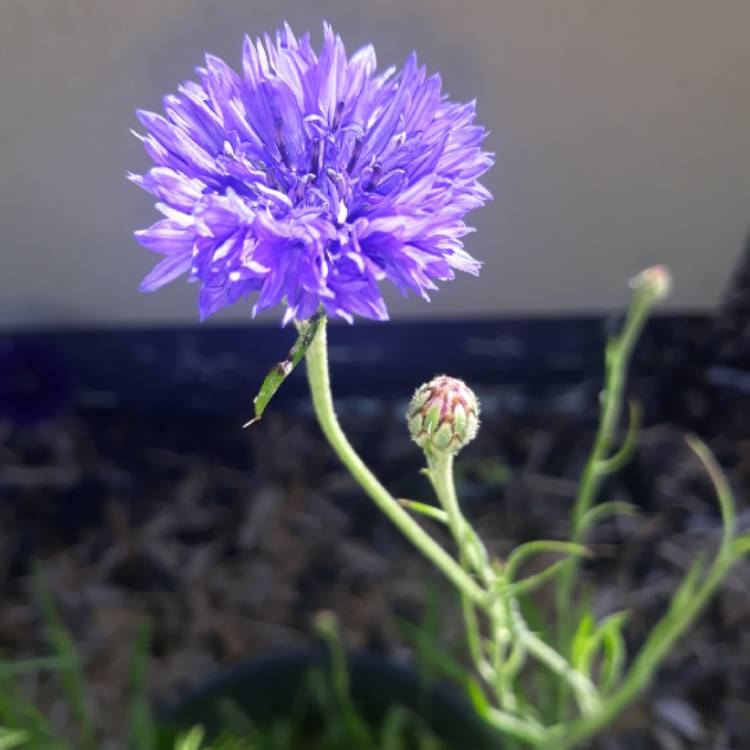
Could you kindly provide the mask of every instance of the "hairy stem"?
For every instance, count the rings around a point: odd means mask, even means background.
[[[655,672],[677,641],[693,623],[737,559],[733,555],[720,553],[697,591],[682,608],[667,615],[655,628],[618,689],[605,700],[597,711],[567,724],[560,725],[551,730],[547,744],[541,746],[547,750],[567,750],[590,738],[612,721],[647,688]]]
[[[503,598],[495,598],[484,605],[485,614],[489,617],[496,648],[500,649],[505,645],[499,641],[500,632],[508,627],[514,638],[521,642],[526,651],[559,677],[562,683],[567,685],[574,695],[583,715],[589,715],[599,707],[598,691],[587,677],[573,668],[568,661],[528,628],[515,598],[509,594]],[[447,514],[453,534],[459,547],[467,555],[473,552],[478,575],[489,590],[495,587],[497,582],[484,547],[462,514],[456,494],[453,478],[453,456],[441,454],[429,458],[429,472],[440,502]],[[510,710],[517,710],[516,697],[505,681],[490,667],[500,703]],[[481,675],[485,667],[481,661],[477,666]],[[467,621],[467,627],[474,625],[471,616]],[[501,670],[503,658],[495,666]]]
[[[327,349],[327,325],[324,319],[308,350],[306,358],[308,379],[315,413],[324,435],[339,458],[362,488],[378,507],[421,552],[472,602],[482,605],[486,598],[485,592],[476,582],[449,554],[426,533],[379,481],[364,463],[348,440],[341,427],[335,411],[330,386]]]
[[[596,499],[603,480],[610,471],[609,456],[619,424],[623,406],[627,372],[633,350],[654,302],[652,296],[636,291],[621,334],[607,343],[605,365],[605,382],[601,397],[602,404],[599,423],[593,447],[587,461],[579,484],[571,519],[571,540],[575,543],[584,543],[587,529],[584,521]],[[556,589],[556,605],[558,616],[558,646],[562,653],[568,654],[576,610],[569,605],[573,599],[573,590],[580,563],[579,558],[571,557],[562,566],[558,585]],[[561,688],[558,703],[558,720],[564,720],[567,712],[567,701]]]
[[[411,542],[455,585],[471,613],[480,608],[492,617],[493,604],[487,591],[415,522],[392,495],[382,485],[363,462],[349,442],[338,421],[332,399],[328,369],[326,322],[322,321],[319,329],[307,352],[307,372],[314,409],[324,435],[340,459],[363,489],[375,503]],[[496,709],[491,709],[487,720],[498,729],[525,741],[538,745],[543,741],[546,730],[536,723]],[[454,489],[448,503],[459,515],[453,517],[453,524],[462,522]],[[474,565],[480,549],[472,542]],[[444,466],[451,476],[450,487],[453,488],[451,466]],[[492,570],[487,563],[486,571]],[[467,524],[466,529],[473,534]]]
[[[489,587],[491,583],[486,552],[461,512],[456,493],[453,477],[453,454],[442,454],[431,456],[428,461],[428,473],[439,500],[440,504],[447,516],[448,524],[459,551],[459,559],[463,567],[472,570],[477,574],[484,585]],[[461,592],[461,600],[469,650],[477,671],[484,681],[495,691],[501,706],[514,710],[512,696],[504,695],[499,689],[494,666],[489,660],[485,651],[476,605]],[[492,621],[493,631],[497,630],[497,624],[493,616]],[[490,611],[495,612],[494,606]]]

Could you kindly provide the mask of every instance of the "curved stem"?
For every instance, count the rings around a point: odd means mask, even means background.
[[[428,473],[459,551],[459,559],[462,567],[473,569],[488,588],[492,583],[488,578],[487,572],[489,568],[486,552],[478,540],[474,541],[475,536],[460,510],[453,477],[453,454],[428,455]],[[461,591],[461,603],[470,654],[479,675],[496,693],[501,705],[514,709],[498,690],[496,672],[485,651],[475,603],[470,600]],[[491,615],[494,630],[496,628],[495,616]]]
[[[617,463],[610,463],[610,452],[621,416],[628,368],[632,353],[655,299],[649,294],[642,291],[635,294],[621,334],[608,342],[605,360],[605,382],[601,397],[601,412],[594,444],[583,471],[576,496],[571,521],[571,542],[578,544],[585,542],[587,530],[585,521],[606,475]],[[556,606],[558,619],[558,650],[567,655],[571,645],[572,625],[576,612],[570,605],[580,561],[577,557],[571,557],[562,565],[559,582],[556,591]],[[558,695],[558,719],[563,720],[566,714],[567,706],[566,696],[561,689]],[[633,435],[628,442],[635,441]]]
[[[646,689],[654,674],[674,645],[695,620],[737,559],[727,553],[719,555],[700,587],[680,611],[668,614],[654,629],[620,686],[603,702],[598,710],[592,714],[550,730],[549,743],[542,746],[546,750],[567,750],[589,738],[605,727]]]
[[[449,526],[460,552],[464,555],[469,566],[479,577],[485,586],[490,588],[494,582],[488,556],[483,544],[466,520],[460,508],[455,488],[453,476],[453,468],[454,458],[453,454],[428,455],[428,472],[439,501],[447,516]]]
[[[602,411],[593,447],[585,467],[576,497],[573,512],[573,542],[581,541],[581,526],[583,518],[595,500],[603,479],[610,471],[610,463],[611,459],[608,455],[618,427],[624,399],[627,371],[634,347],[645,324],[651,307],[649,298],[642,295],[636,295],[620,336],[610,341],[607,347],[605,383],[602,395]],[[630,444],[634,442],[636,436],[629,434],[626,442]],[[575,571],[577,560],[571,560],[570,569]],[[637,426],[638,419],[634,416],[634,421]]]
[[[585,715],[590,715],[599,708],[599,697],[596,688],[586,675],[579,672],[562,656],[529,629],[521,613],[517,600],[509,594],[504,601],[495,599],[485,604],[484,609],[491,621],[496,648],[502,646],[497,640],[497,635],[501,629],[508,627],[515,638],[522,642],[525,649],[551,671],[559,676],[562,683],[567,684],[575,696],[581,712]],[[496,582],[484,548],[462,514],[456,494],[453,478],[453,456],[442,454],[430,457],[429,464],[430,476],[441,504],[448,516],[450,525],[458,546],[468,554],[473,552],[477,560],[473,563],[484,584],[491,590]],[[498,698],[510,709],[517,709],[515,696],[507,685],[495,678],[495,686],[499,691]],[[466,619],[467,629],[472,627],[472,617]],[[484,677],[481,659],[477,667]],[[493,678],[500,677],[496,673]]]
[[[307,372],[314,409],[324,435],[342,462],[362,488],[381,510],[399,529],[456,587],[470,605],[481,609],[497,623],[498,619],[506,620],[506,614],[500,615],[495,599],[464,570],[461,565],[427,534],[384,487],[367,467],[349,442],[340,425],[334,409],[328,369],[326,321],[322,322],[306,354]],[[596,690],[587,678],[574,670],[568,662],[528,629],[515,603],[511,602],[508,624],[513,632],[523,640],[525,649],[569,685],[578,700],[583,713],[587,714],[597,707],[598,699]],[[439,466],[431,465],[431,476],[459,545],[471,554],[472,559],[467,561],[479,574],[483,583],[488,586],[492,583],[493,575],[486,553],[461,514],[452,480],[452,460],[446,460]],[[544,730],[537,726],[527,738],[536,744],[542,741]],[[518,725],[524,721],[517,718],[511,725],[506,723],[505,729],[519,737]],[[498,712],[496,718],[508,719],[508,715]]]
[[[327,327],[324,319],[315,337],[310,345],[306,356],[308,380],[315,412],[323,433],[339,458],[362,488],[378,507],[399,529],[464,595],[477,604],[482,605],[487,597],[485,592],[440,545],[435,542],[402,507],[366,466],[349,442],[340,425],[335,411],[330,386],[327,350]]]

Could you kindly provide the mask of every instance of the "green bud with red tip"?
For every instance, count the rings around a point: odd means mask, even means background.
[[[455,454],[476,437],[479,424],[479,406],[476,396],[463,381],[443,375],[436,377],[416,390],[411,400],[407,414],[408,425],[413,440],[426,452]]]
[[[630,280],[630,284],[631,288],[648,296],[650,302],[655,303],[660,302],[670,296],[672,289],[672,277],[668,268],[664,265],[656,265],[645,269]]]

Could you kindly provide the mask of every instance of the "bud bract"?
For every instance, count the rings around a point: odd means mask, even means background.
[[[672,277],[668,268],[664,265],[656,265],[645,269],[630,280],[630,285],[633,289],[647,293],[656,303],[667,298],[671,294],[672,286]]]
[[[436,377],[416,390],[411,400],[407,414],[408,425],[413,440],[426,452],[456,453],[473,439],[476,435],[479,423],[479,406],[476,396],[463,381],[443,375]]]

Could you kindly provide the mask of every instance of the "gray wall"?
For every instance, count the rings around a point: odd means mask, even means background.
[[[242,33],[273,30],[286,17],[298,32],[309,28],[319,43],[321,18],[330,20],[352,50],[368,40],[375,42],[381,64],[400,62],[413,47],[431,70],[440,69],[448,92],[461,101],[478,97],[481,121],[492,130],[488,146],[499,154],[487,181],[496,201],[473,216],[478,232],[468,238],[470,250],[486,262],[483,275],[446,285],[431,305],[390,296],[392,313],[406,317],[595,310],[622,304],[626,279],[644,265],[663,260],[673,268],[677,286],[674,307],[704,308],[717,302],[750,226],[750,0],[307,0],[0,0],[0,220],[3,224],[0,275],[0,327],[194,321],[196,288],[180,283],[155,295],[139,295],[135,289],[155,257],[134,243],[130,233],[155,219],[149,197],[125,181],[124,172],[148,166],[140,145],[129,133],[135,107],[158,108],[161,96],[190,75],[206,49],[238,65]],[[248,319],[248,306],[219,316],[219,322]]]

